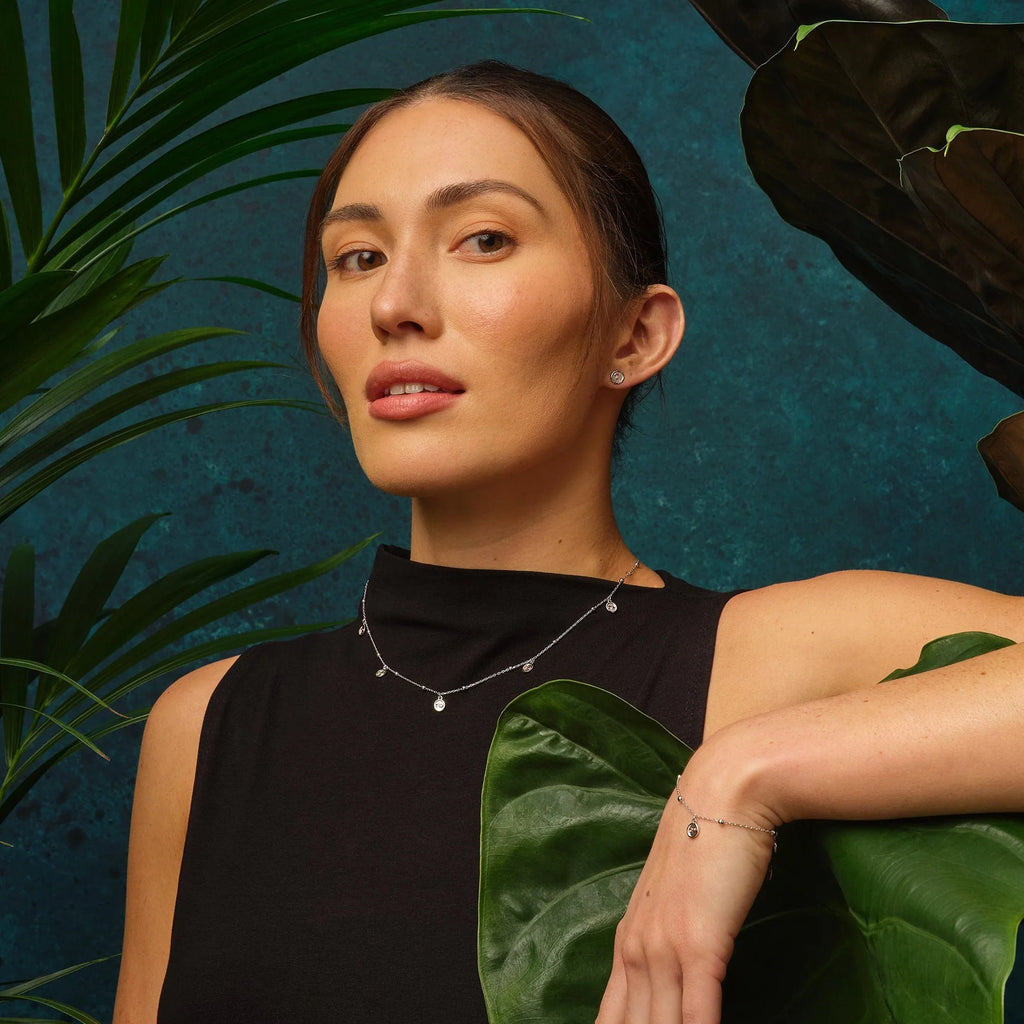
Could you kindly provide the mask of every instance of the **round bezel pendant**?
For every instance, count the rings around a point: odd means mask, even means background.
[[[606,611],[613,613],[617,611],[617,605],[614,601],[608,600],[605,605]]]
[[[700,831],[699,826],[696,820],[692,820],[686,827],[686,833],[689,838],[694,839],[698,837]]]
[[[382,667],[375,672],[377,677],[383,677],[386,673],[386,668]]]
[[[358,629],[358,635],[362,636],[366,633],[366,628],[365,624],[361,624]]]
[[[444,699],[441,695],[438,695],[433,703],[433,707],[435,711],[440,712],[444,710],[446,706],[446,703]]]
[[[522,667],[522,672],[527,673],[532,671],[534,667],[534,663],[531,661],[527,661]]]

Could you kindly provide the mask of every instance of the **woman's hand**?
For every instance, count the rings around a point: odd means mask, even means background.
[[[699,820],[699,835],[691,840],[686,830],[693,817],[673,794],[668,801],[650,853],[616,934],[613,967],[596,1024],[720,1024],[721,988],[736,936],[768,871],[774,841],[771,834]],[[695,812],[770,829],[778,824],[769,811],[738,798],[734,782],[717,782],[705,772],[706,747],[693,757],[678,786]]]

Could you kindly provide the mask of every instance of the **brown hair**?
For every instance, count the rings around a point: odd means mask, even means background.
[[[614,320],[652,284],[666,283],[667,269],[661,212],[642,161],[631,143],[608,115],[592,101],[563,82],[490,59],[462,67],[423,80],[368,108],[343,137],[316,184],[307,218],[302,281],[301,332],[303,348],[315,380],[333,413],[343,420],[344,412],[328,385],[329,375],[316,340],[316,319],[324,282],[320,245],[321,224],[330,210],[341,175],[364,137],[387,113],[427,98],[450,98],[476,103],[507,119],[527,136],[543,158],[576,215],[591,255],[596,295],[589,326],[592,334]],[[629,427],[636,402],[654,386],[655,378],[629,390],[616,428],[617,441]]]

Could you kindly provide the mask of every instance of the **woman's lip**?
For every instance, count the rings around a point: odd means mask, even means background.
[[[416,393],[393,395],[386,395],[370,400],[368,407],[370,416],[376,419],[396,421],[413,419],[440,411],[450,406],[459,399],[461,392],[443,391],[431,392],[423,391]]]
[[[426,392],[417,394],[389,396],[388,392],[393,385],[412,383],[432,385],[451,395],[462,393],[465,389],[462,384],[441,371],[437,368],[417,360],[384,361],[373,368],[366,381],[365,392],[367,400],[372,403],[387,397],[406,399],[440,394],[437,392]]]

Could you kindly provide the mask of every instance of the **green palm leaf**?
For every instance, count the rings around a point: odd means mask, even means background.
[[[275,551],[260,549],[202,558],[170,572],[128,599],[102,622],[67,664],[67,674],[82,677],[115,653],[122,645],[138,636],[163,616],[210,587],[246,570]]]
[[[76,680],[50,666],[34,660],[14,658],[0,657],[0,665],[17,667],[29,670],[34,674],[52,677],[77,691],[96,706],[122,718],[128,717],[115,709]],[[35,707],[21,709],[31,711],[36,714],[41,714],[41,707],[45,706],[45,702],[37,699]]]
[[[141,517],[107,537],[95,547],[78,573],[64,600],[60,611],[51,626],[42,654],[47,663],[62,670],[85,642],[90,633],[101,620],[106,604],[143,535],[164,515],[159,513]]]
[[[145,287],[162,261],[152,258],[138,262],[119,272],[79,300],[53,313],[36,319],[21,330],[8,336],[5,346],[7,356],[5,372],[0,379],[0,411],[8,409],[70,363],[103,327],[128,310],[142,295]]]
[[[223,635],[150,663],[141,671],[124,679],[105,695],[106,705],[88,696],[104,690],[131,667],[164,651],[182,638],[229,615],[312,580],[340,566],[373,540],[372,536],[314,564],[256,582],[191,610],[142,640],[137,640],[145,626],[215,580],[210,577],[246,567],[238,562],[203,560],[170,575],[128,601],[128,614],[104,612],[105,597],[120,576],[132,546],[155,517],[148,517],[126,527],[99,546],[66,598],[65,607],[49,632],[49,644],[62,643],[58,655],[63,661],[70,643],[60,640],[64,629],[78,637],[86,627],[98,626],[66,667],[84,679],[84,692],[77,687],[66,689],[60,703],[50,708],[54,717],[83,732],[86,721],[105,706],[121,700],[141,685],[191,664],[253,644],[337,626],[340,622],[271,627]],[[79,743],[63,743],[65,734],[47,729],[45,723],[36,723],[20,741],[22,755],[11,769],[0,797],[0,822],[54,764],[79,748]],[[143,719],[144,712],[85,732],[92,741]],[[100,671],[89,676],[90,664],[101,663],[126,645],[128,649]],[[95,585],[88,611],[78,609],[74,595],[87,593]],[[75,625],[60,625],[65,613],[77,618]],[[106,635],[95,641],[102,629]]]
[[[371,536],[325,559],[302,568],[273,576],[237,590],[182,615],[133,646],[119,658],[101,671],[91,681],[91,686],[101,689],[132,667],[194,632],[239,611],[311,581],[337,568],[360,551],[373,540]]]
[[[106,956],[81,963],[26,981],[10,984],[4,988],[0,988],[0,999],[10,1000],[20,998],[51,982],[62,978],[88,967],[108,961],[114,957]]]
[[[4,201],[0,198],[0,289],[6,289],[11,286],[13,274],[13,255],[11,235]]]
[[[258,360],[237,360],[203,364],[165,373],[126,387],[89,407],[54,429],[0,467],[0,489],[62,448],[127,411],[166,394],[228,374],[268,368],[288,369],[287,364]]]
[[[245,277],[227,275],[222,276],[195,278],[192,280],[231,283],[254,289],[281,299],[297,304],[301,302],[301,297],[295,293],[289,292],[268,283],[256,279]]]
[[[28,256],[37,245],[42,235],[42,207],[31,106],[28,71],[23,34],[17,0],[0,0],[0,94],[3,98],[4,115],[0,120],[0,156],[24,253]]]
[[[96,260],[105,258],[109,252],[156,225],[182,213],[220,198],[263,185],[302,178],[318,178],[322,169],[310,169],[281,172],[244,181],[218,190],[163,212],[140,226],[131,227],[134,217],[124,214],[118,215],[105,222],[84,238],[76,240],[60,256],[57,262],[67,263],[82,259],[86,268]],[[101,236],[105,238],[111,233],[115,233],[114,239],[97,254],[91,254],[88,248],[93,239]]]
[[[67,233],[79,234],[81,227],[87,227],[185,170],[222,155],[228,149],[300,122],[383,99],[395,91],[384,89],[349,89],[330,91],[277,103],[239,116],[201,132],[176,145],[134,173]],[[82,187],[78,195],[84,197],[117,175],[126,172],[138,163],[128,147],[121,151],[94,173]]]
[[[35,597],[35,563],[34,548],[29,544],[20,544],[13,547],[7,561],[2,592],[0,592],[0,657],[8,662],[12,659],[30,659],[32,655]],[[21,705],[25,700],[32,674],[25,667],[0,662],[0,701],[13,705]],[[15,707],[2,715],[5,763],[11,765],[20,739],[24,714]]]
[[[137,161],[170,142],[227,103],[274,78],[332,50],[385,31],[436,19],[524,11],[545,13],[533,8],[377,13],[388,3],[374,3],[372,15],[356,14],[349,5],[294,17],[295,8],[310,5],[284,2],[261,13],[263,24],[259,36],[230,46],[212,46],[202,63],[170,84],[136,112],[124,120],[110,135],[111,142],[162,114],[159,120],[126,146],[122,153],[131,153],[131,161]]]
[[[141,38],[147,5],[147,0],[121,0],[120,17],[106,116],[108,128],[113,125],[120,114],[127,95]]]
[[[153,69],[163,49],[176,5],[172,2],[155,3],[151,2],[146,4],[144,22],[140,38],[139,63],[140,77],[144,79]]]
[[[101,284],[107,281],[124,267],[133,247],[133,241],[129,239],[121,244],[110,248],[104,256],[92,262],[89,267],[76,274],[70,282],[47,308],[47,312],[51,313],[84,297]],[[38,272],[25,280],[40,276],[44,276],[45,272]],[[99,225],[98,230],[102,229],[103,225]]]
[[[17,710],[23,712],[28,711],[36,718],[41,718],[56,726],[59,731],[73,737],[81,746],[85,746],[109,762],[110,757],[97,747],[92,741],[73,726],[36,707],[16,704],[0,700],[0,708]],[[11,664],[5,660],[0,658],[0,663]]]
[[[212,194],[167,212],[128,235],[121,234],[123,229],[132,225],[145,213],[211,171],[252,153],[292,142],[327,136],[337,137],[349,128],[344,123],[311,126],[259,136],[225,149],[215,149],[205,158],[179,175],[166,182],[130,207],[124,209],[119,201],[106,200],[69,228],[49,253],[49,258],[59,261],[61,253],[74,246],[76,261],[81,261],[84,255],[113,238],[132,237],[156,223],[215,198],[274,180],[286,180],[297,175],[287,174],[281,177],[266,178]],[[88,235],[88,245],[73,246],[83,235]],[[126,184],[126,191],[134,191],[134,179]]]
[[[120,348],[101,358],[90,361],[58,384],[53,386],[9,422],[0,432],[0,451],[21,440],[72,404],[127,371],[147,361],[200,341],[242,333],[231,329],[209,327],[180,330],[142,339]]]
[[[86,141],[85,99],[81,49],[73,11],[73,0],[49,0],[51,74],[61,185],[66,190],[70,187],[84,160]]]
[[[169,412],[123,427],[79,447],[50,463],[0,498],[0,522],[9,517],[22,506],[62,476],[98,455],[165,426],[211,413],[233,409],[269,406],[300,409],[306,411],[320,411],[320,406],[314,403],[296,400],[270,399],[250,399],[228,402],[212,403]]]
[[[75,276],[71,271],[55,270],[29,276],[0,292],[0,344],[4,344],[14,332],[22,329],[43,313],[72,282]]]

